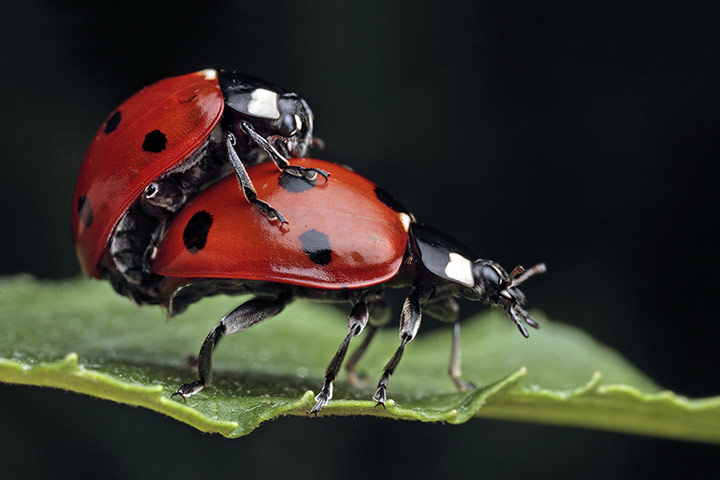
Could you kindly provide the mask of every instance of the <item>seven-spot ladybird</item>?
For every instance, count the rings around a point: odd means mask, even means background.
[[[332,179],[325,183],[282,173],[279,180],[272,166],[265,164],[250,167],[249,172],[261,195],[294,219],[280,235],[247,204],[231,178],[221,180],[185,205],[173,220],[159,244],[152,266],[153,272],[163,278],[159,283],[170,314],[177,313],[206,295],[251,293],[256,296],[225,316],[210,332],[201,347],[198,359],[198,380],[182,385],[175,393],[183,398],[198,393],[210,382],[212,351],[223,336],[239,332],[281,312],[292,299],[300,297],[352,303],[347,333],[325,372],[324,383],[309,414],[316,414],[332,399],[333,385],[342,364],[352,337],[359,335],[369,323],[366,338],[349,360],[346,367],[352,380],[355,366],[379,326],[389,321],[389,311],[382,298],[386,287],[411,287],[400,316],[400,344],[385,368],[373,397],[377,404],[385,406],[388,380],[398,365],[406,345],[417,335],[423,312],[454,325],[450,375],[458,389],[463,390],[472,385],[463,381],[460,373],[458,307],[455,297],[463,297],[503,308],[525,337],[529,335],[523,323],[539,328],[523,307],[525,297],[518,286],[531,276],[546,270],[542,263],[528,270],[517,266],[509,275],[495,262],[479,259],[455,240],[436,230],[414,222],[412,215],[386,192],[359,175],[341,166],[317,160],[292,160],[298,165],[328,171]]]
[[[283,172],[312,180],[318,175],[328,177],[324,171],[291,165],[286,157],[304,156],[313,140],[313,115],[306,102],[295,94],[253,76],[226,71],[205,70],[198,72],[165,79],[141,90],[114,110],[99,129],[84,159],[73,195],[72,232],[80,263],[87,276],[108,277],[119,292],[130,296],[139,302],[151,302],[158,295],[154,289],[157,279],[149,270],[150,255],[165,223],[187,200],[211,182],[235,171],[247,200],[271,220],[277,220],[281,225],[287,221],[280,212],[258,197],[243,164],[252,164],[270,158]]]

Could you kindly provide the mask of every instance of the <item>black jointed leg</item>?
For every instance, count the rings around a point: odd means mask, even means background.
[[[293,165],[289,165],[285,167],[284,166],[283,171],[295,176],[302,178],[310,182],[314,182],[320,174],[323,178],[326,183],[330,174],[326,171],[318,168],[307,168]]]
[[[316,404],[307,414],[313,414],[317,416],[318,412],[327,405],[333,394],[333,383],[336,379],[347,351],[351,338],[360,334],[367,324],[369,315],[368,304],[364,301],[360,301],[354,305],[349,316],[348,325],[348,333],[341,343],[337,351],[326,370],[323,386],[319,394],[315,398]]]
[[[383,406],[385,409],[387,387],[389,378],[394,372],[394,371],[402,357],[406,344],[411,340],[408,336],[403,336],[400,345],[390,360],[386,365],[381,379],[378,384],[377,389],[373,397],[376,402],[376,406]]]
[[[284,155],[271,143],[264,137],[256,132],[253,126],[249,122],[243,121],[239,125],[241,130],[253,140],[269,157],[278,168],[283,169],[290,165],[285,155]]]
[[[422,315],[422,309],[420,301],[424,294],[424,290],[416,286],[405,300],[401,314],[400,333],[401,344],[385,367],[384,371],[373,398],[376,402],[376,406],[379,405],[385,406],[387,386],[389,378],[394,372],[402,357],[405,347],[410,341],[414,339],[420,326]]]
[[[370,315],[369,320],[369,325],[362,342],[352,354],[346,363],[345,368],[350,382],[355,386],[361,386],[364,382],[360,380],[355,371],[357,364],[364,354],[375,335],[379,327],[386,325],[389,321],[391,317],[391,310],[384,300],[378,300],[373,303],[369,304]]]
[[[292,298],[285,296],[273,298],[269,297],[251,299],[238,307],[222,319],[210,332],[203,343],[198,358],[198,380],[190,383],[183,384],[171,397],[178,395],[184,399],[199,392],[210,382],[212,373],[212,355],[215,348],[222,337],[245,330],[264,320],[280,313]]]
[[[299,166],[294,166],[290,164],[285,154],[281,152],[275,147],[274,142],[287,141],[286,138],[275,134],[267,139],[255,131],[252,125],[247,122],[240,122],[240,129],[247,135],[265,152],[278,168],[292,175],[303,178],[309,181],[315,181],[318,175],[323,176],[326,182],[330,174],[324,170],[316,168],[307,168]]]
[[[226,133],[225,142],[228,157],[235,171],[242,188],[247,201],[255,207],[271,221],[277,220],[282,225],[288,223],[280,212],[273,208],[268,203],[258,199],[256,191],[248,174],[244,165],[235,150],[234,146],[236,141],[235,136],[231,133]]]

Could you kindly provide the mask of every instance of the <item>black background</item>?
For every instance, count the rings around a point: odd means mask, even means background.
[[[394,194],[423,221],[451,233],[481,254],[508,267],[545,261],[551,270],[525,287],[532,307],[542,308],[551,318],[579,326],[618,350],[664,387],[692,397],[720,394],[720,367],[716,350],[719,327],[718,183],[715,168],[720,150],[719,10],[698,3],[582,2],[387,2],[376,0],[346,6],[332,1],[292,2],[43,2],[28,0],[3,12],[0,81],[3,158],[0,179],[0,274],[27,272],[48,279],[78,275],[69,229],[70,195],[84,152],[99,125],[115,106],[143,86],[168,76],[216,66],[250,72],[294,90],[309,102],[316,116],[316,133],[328,146],[315,156],[348,164]],[[701,476],[718,471],[717,447],[623,435],[478,420],[459,427],[361,419],[280,419],[235,442],[205,435],[155,414],[56,391],[0,386],[0,455],[9,455],[3,471],[62,477],[90,473],[114,476],[276,473],[301,477],[332,475],[385,477],[405,472],[432,475],[636,477],[642,474]]]

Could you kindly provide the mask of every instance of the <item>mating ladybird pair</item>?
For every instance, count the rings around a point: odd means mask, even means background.
[[[414,221],[413,215],[383,189],[345,167],[320,160],[301,159],[313,143],[313,115],[306,102],[292,93],[248,75],[209,70],[167,79],[141,90],[115,110],[100,128],[84,160],[73,197],[72,229],[77,252],[86,275],[109,279],[116,290],[140,303],[161,304],[173,315],[207,295],[252,293],[254,297],[228,314],[209,332],[198,355],[198,379],[180,386],[174,394],[185,398],[202,390],[210,381],[213,350],[223,336],[241,331],[279,313],[296,297],[351,303],[347,332],[326,370],[324,382],[310,413],[316,414],[332,399],[333,386],[352,339],[367,329],[363,340],[345,366],[350,379],[355,380],[355,367],[379,327],[390,321],[391,313],[383,298],[386,287],[410,287],[400,315],[400,343],[384,369],[372,399],[384,406],[388,381],[398,364],[406,346],[417,334],[423,313],[454,325],[449,375],[460,391],[471,386],[460,377],[458,296],[502,307],[526,338],[528,333],[524,325],[539,327],[523,307],[526,299],[518,286],[529,277],[546,269],[542,264],[526,270],[518,266],[509,274],[493,261],[479,259],[451,237]]]

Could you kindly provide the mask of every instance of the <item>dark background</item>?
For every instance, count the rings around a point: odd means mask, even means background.
[[[718,9],[690,2],[596,2],[406,2],[365,1],[354,6],[331,1],[293,2],[43,2],[28,0],[3,12],[0,81],[3,158],[0,179],[0,274],[27,272],[46,279],[78,275],[69,229],[70,196],[83,154],[100,123],[125,98],[157,79],[213,66],[255,73],[296,91],[309,102],[316,116],[316,133],[328,146],[315,156],[348,164],[396,195],[424,222],[435,225],[507,267],[545,261],[551,270],[525,287],[532,307],[542,308],[551,318],[579,326],[618,350],[664,387],[692,397],[720,394],[720,368],[716,348],[720,328],[717,293],[720,277],[717,162],[720,151],[720,86]],[[202,434],[156,414],[61,392],[0,385],[0,451],[9,456],[2,469],[56,477],[95,473],[107,477],[278,473],[300,477],[331,475],[384,477],[407,472],[436,476],[453,474],[509,478],[522,476],[623,477],[681,472],[687,478],[719,471],[717,447],[615,434],[480,420],[458,427],[363,419],[280,419],[235,442]]]

